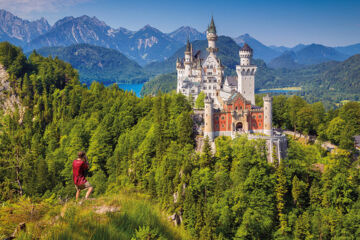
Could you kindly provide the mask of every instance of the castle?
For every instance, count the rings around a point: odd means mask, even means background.
[[[204,121],[204,136],[209,138],[212,142],[218,136],[227,136],[234,137],[238,134],[247,133],[251,139],[258,138],[264,138],[267,142],[271,160],[272,156],[273,147],[277,148],[278,159],[284,158],[284,141],[287,142],[285,136],[274,136],[272,126],[272,97],[268,96],[263,97],[265,107],[259,107],[255,105],[255,75],[257,68],[252,62],[253,51],[249,45],[245,43],[243,47],[239,50],[240,64],[236,66],[236,70],[237,76],[224,76],[224,67],[216,54],[218,50],[216,46],[217,35],[213,17],[207,31],[207,39],[208,41],[207,56],[204,60],[200,58],[200,50],[193,54],[192,44],[188,41],[186,45],[185,55],[183,59],[178,59],[176,63],[177,77],[177,92],[193,98],[194,101],[202,91],[205,95],[205,108],[202,114]]]

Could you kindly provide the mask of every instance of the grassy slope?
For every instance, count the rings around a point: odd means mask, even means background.
[[[108,196],[104,196],[94,200],[85,201],[80,205],[71,200],[62,206],[53,199],[48,199],[36,204],[27,198],[22,199],[16,203],[12,204],[5,204],[0,210],[0,237],[1,239],[11,235],[16,226],[21,222],[26,222],[27,226],[27,232],[20,235],[18,239],[108,239],[131,239],[136,236],[136,232],[141,228],[148,228],[155,235],[164,237],[164,239],[190,239],[181,227],[175,228],[172,223],[168,222],[164,213],[160,211],[158,206],[149,200],[147,196],[137,193],[124,192],[124,193]],[[99,208],[105,211],[102,213],[98,213]],[[105,212],[112,208],[114,211]]]

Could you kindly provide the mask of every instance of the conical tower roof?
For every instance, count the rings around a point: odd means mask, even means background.
[[[216,34],[216,27],[214,23],[213,16],[211,18],[210,26],[209,24],[208,31],[209,33],[213,33]]]
[[[190,52],[191,48],[190,50],[191,47],[190,46],[189,38],[187,39],[186,50],[188,52]]]
[[[253,52],[253,50],[246,42],[241,49],[241,51],[244,51]]]

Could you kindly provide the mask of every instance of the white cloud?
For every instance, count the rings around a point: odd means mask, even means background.
[[[63,8],[75,5],[81,3],[91,1],[89,0],[0,0],[0,8],[4,9],[13,13],[17,15],[24,16],[28,16],[32,13],[40,13],[46,11],[52,11],[52,12],[60,10]]]

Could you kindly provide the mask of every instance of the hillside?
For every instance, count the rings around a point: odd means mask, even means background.
[[[72,45],[68,47],[60,47],[42,48],[37,50],[38,53],[44,56],[52,56],[68,62],[75,68],[79,70],[80,81],[89,85],[94,81],[102,82],[107,85],[114,83],[140,83],[147,80],[147,75],[143,70],[136,62],[129,59],[124,55],[116,50],[85,44],[78,44],[76,45]]]
[[[143,87],[142,87],[140,95],[142,96],[149,95],[156,95],[160,91],[163,93],[168,93],[176,89],[177,82],[176,73],[170,73],[166,74],[161,74],[157,75],[149,80],[148,82],[144,83]]]
[[[150,200],[149,195],[124,190],[116,194],[111,194],[94,199],[78,203],[71,201],[64,203],[55,199],[53,195],[41,202],[28,199],[21,199],[16,203],[10,203],[0,208],[0,238],[3,239],[10,236],[21,222],[25,222],[26,230],[16,232],[16,237],[22,239],[113,239],[133,239],[137,240],[148,239],[146,237],[153,239],[172,239],[177,240],[190,238],[182,228],[175,227],[172,222],[168,221],[166,214],[161,210],[156,202]],[[17,209],[13,215],[8,213]]]

